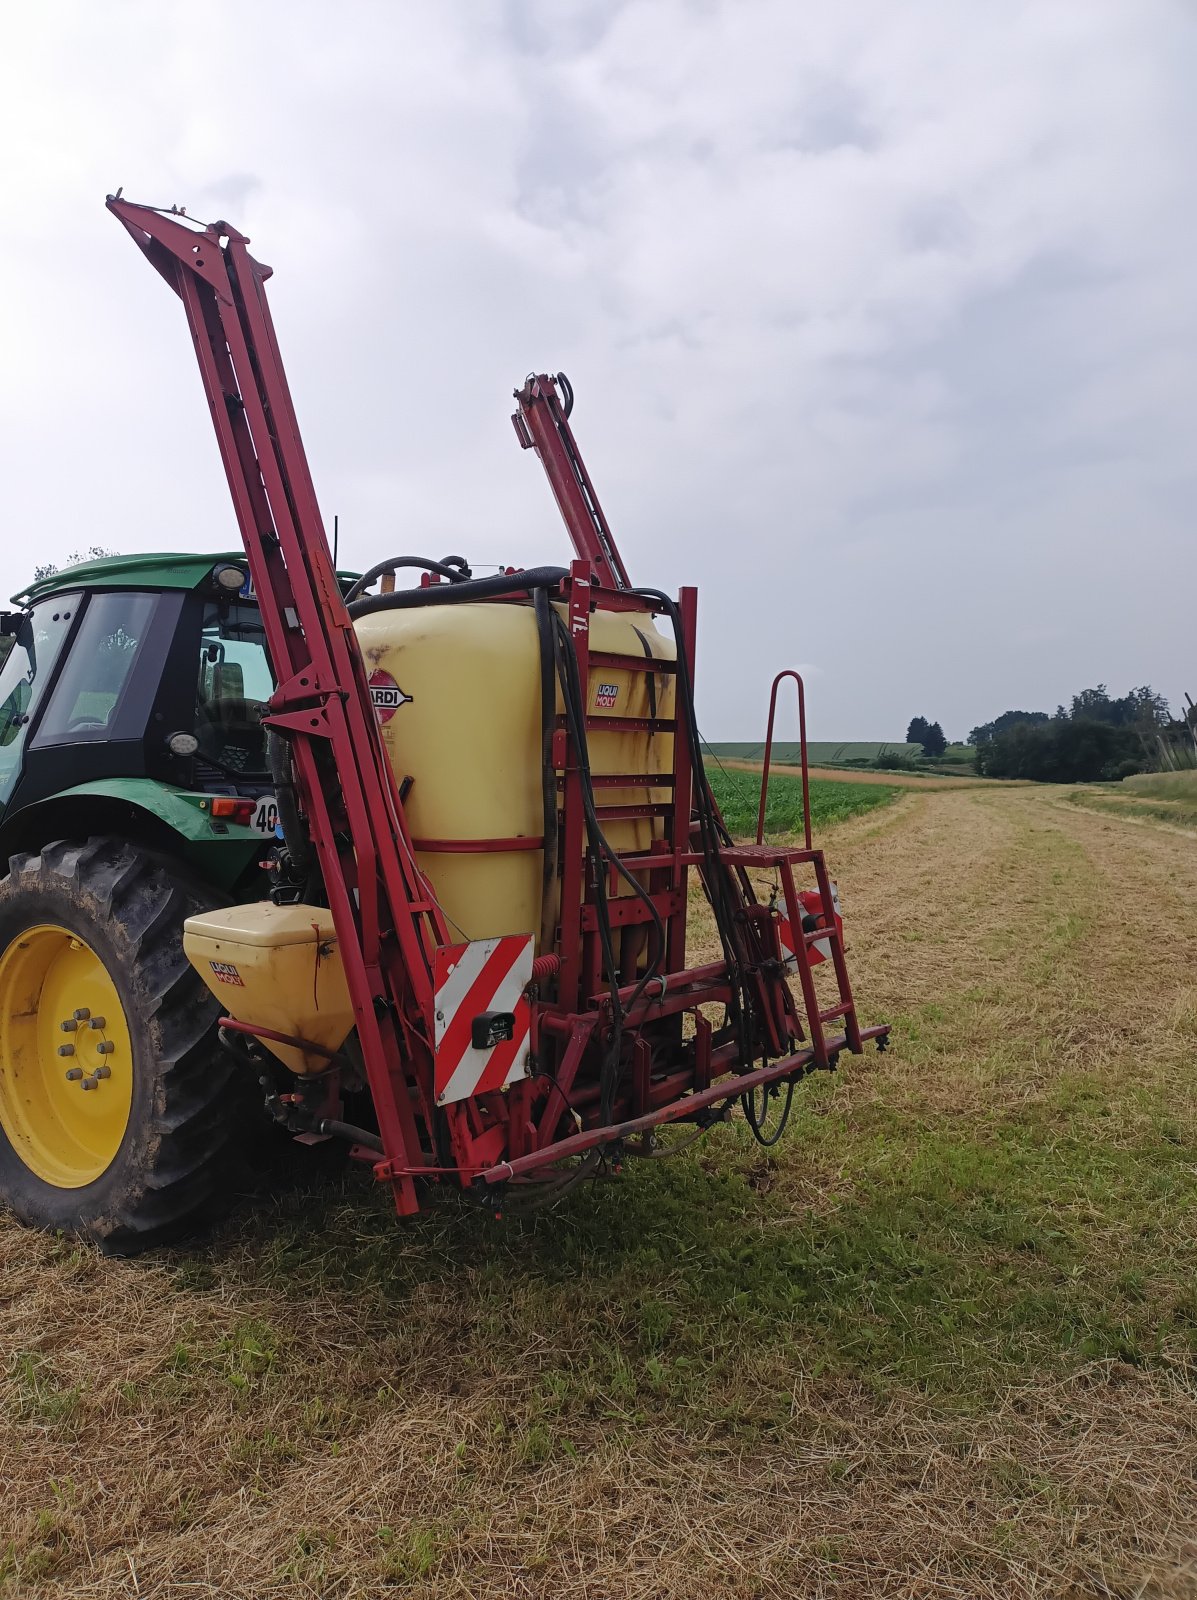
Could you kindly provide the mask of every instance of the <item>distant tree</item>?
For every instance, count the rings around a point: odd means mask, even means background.
[[[112,558],[120,553],[102,547],[93,545],[85,551],[76,551],[67,558],[67,567],[69,567],[96,560]],[[34,581],[40,581],[45,578],[57,574],[61,569],[54,563],[45,563],[34,567]]]
[[[1115,726],[1137,726],[1147,731],[1167,725],[1170,717],[1168,702],[1148,685],[1133,688],[1123,697],[1112,697],[1103,683],[1094,688],[1087,689],[1072,698],[1069,714],[1070,720],[1092,720],[1110,723]]]
[[[932,723],[922,716],[911,719],[907,729],[906,740],[907,744],[917,744],[922,745],[924,756],[941,756],[946,748],[946,740],[939,722]]]
[[[967,742],[974,747],[979,747],[1007,729],[1019,725],[1033,725],[1045,723],[1050,720],[1048,714],[1040,711],[1030,712],[1018,710],[1010,710],[1002,714],[991,722],[977,726],[970,731]]]

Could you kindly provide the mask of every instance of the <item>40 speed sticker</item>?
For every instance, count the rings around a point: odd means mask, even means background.
[[[413,698],[402,690],[392,675],[383,669],[377,668],[370,675],[368,680],[371,698],[380,725],[387,724],[401,705],[412,702]]]

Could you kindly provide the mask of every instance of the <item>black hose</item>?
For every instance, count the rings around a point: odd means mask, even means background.
[[[266,749],[268,765],[274,786],[279,822],[282,828],[284,843],[298,874],[306,871],[311,862],[312,855],[310,838],[300,816],[295,790],[289,743],[284,737],[273,729],[266,728]]]
[[[318,1124],[318,1132],[348,1140],[380,1153],[384,1151],[383,1142],[379,1135],[351,1124],[334,1119],[323,1119]]]
[[[349,616],[353,619],[383,611],[415,608],[425,606],[465,603],[542,589],[555,588],[569,576],[566,569],[554,567],[539,567],[508,574],[399,591],[354,601],[348,605]]]
[[[761,1115],[757,1115],[755,1090],[749,1090],[741,1096],[741,1104],[754,1137],[759,1144],[767,1148],[777,1144],[786,1130],[791,1113],[796,1079],[790,1078],[787,1084],[786,1100],[777,1126],[771,1135],[767,1136],[762,1131],[771,1090],[770,1084],[763,1085]]]
[[[542,948],[547,950],[553,936],[549,909],[557,864],[558,807],[556,775],[553,760],[553,744],[556,720],[556,679],[553,617],[546,589],[538,588],[533,596],[539,643],[541,676],[542,794],[543,825],[542,918],[541,938]]]
[[[446,555],[441,560],[441,566],[457,569],[462,579],[469,579],[473,577],[472,569],[464,557],[457,555]]]
[[[440,562],[428,558],[413,556],[397,556],[378,563],[356,579],[345,593],[346,604],[353,601],[372,583],[382,576],[397,570],[413,568],[437,573],[452,583],[463,582],[468,575],[468,569],[464,572],[459,569],[464,566],[463,558],[457,557]]]
[[[731,980],[731,1018],[740,1046],[741,1059],[746,1062],[755,1059],[752,1020],[752,1000],[742,968],[737,942],[738,929],[737,906],[730,900],[724,868],[719,855],[720,845],[730,843],[730,838],[722,824],[704,765],[680,610],[672,598],[653,588],[636,588],[635,593],[661,609],[671,620],[676,642],[678,714],[684,723],[691,750],[694,807],[697,817],[705,868],[704,879]]]
[[[557,661],[570,736],[575,749],[590,859],[595,881],[595,906],[599,937],[609,981],[613,1025],[610,1046],[600,1074],[600,1122],[605,1125],[613,1120],[625,1010],[634,1010],[650,981],[659,973],[666,949],[664,925],[651,895],[631,873],[605,837],[597,816],[590,770],[585,711],[576,652],[568,628],[560,616],[553,611],[557,642]],[[604,863],[610,864],[648,908],[655,927],[656,947],[626,1009],[620,1000],[607,895]]]

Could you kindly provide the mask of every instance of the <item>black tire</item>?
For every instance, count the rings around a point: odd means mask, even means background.
[[[249,1132],[261,1118],[260,1099],[252,1075],[221,1048],[216,1037],[220,1008],[183,955],[181,936],[184,918],[220,903],[175,866],[120,838],[91,838],[82,843],[58,842],[46,845],[38,855],[14,855],[0,887],[0,954],[27,930],[54,923],[82,939],[102,962],[119,993],[132,1039],[132,1097],[128,1123],[115,1157],[96,1179],[82,1187],[58,1187],[30,1169],[0,1123],[0,1198],[24,1223],[90,1236],[108,1253],[128,1255],[162,1244],[219,1216],[238,1189]]]

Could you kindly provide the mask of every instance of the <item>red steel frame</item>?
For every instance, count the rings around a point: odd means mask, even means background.
[[[805,847],[809,851],[812,847],[807,739],[804,683],[800,674],[790,668],[776,674],[771,687],[766,739],[763,763],[756,840],[758,844],[763,843],[777,698],[780,685],[785,679],[793,679],[796,685],[799,711],[801,776],[802,787]]]
[[[660,982],[637,985],[638,940],[618,973],[604,973],[598,933],[596,872],[615,872],[587,856],[580,755],[559,717],[552,758],[558,774],[561,916],[554,949],[535,963],[532,1039],[538,1072],[510,1087],[438,1110],[433,1103],[433,951],[453,942],[430,883],[418,867],[398,788],[381,740],[353,627],[336,576],[263,288],[272,271],[249,256],[247,238],[223,222],[205,226],[113,196],[107,204],[184,303],[277,680],[266,723],[290,738],[298,793],[326,884],[384,1154],[374,1172],[392,1185],[400,1214],[420,1208],[416,1177],[450,1175],[465,1183],[516,1180],[587,1150],[680,1118],[709,1120],[712,1108],[762,1085],[833,1064],[836,1054],[888,1029],[859,1029],[821,852],[797,850],[757,846],[722,848],[718,868],[736,905],[735,959],[755,987],[759,1054],[782,1057],[760,1068],[741,1060],[739,1043],[719,1037],[699,1007],[732,1000],[732,974],[725,961],[685,968],[688,869],[713,870],[691,836],[691,792],[696,759],[680,718],[591,718],[589,725],[672,735],[673,772],[597,778],[599,818],[659,818],[653,849],[624,863],[643,878],[667,933]],[[593,666],[676,673],[675,662],[606,655],[589,647],[591,610],[660,611],[633,591],[552,379],[539,374],[517,393],[516,432],[540,457],[577,554],[561,593],[582,686]],[[774,913],[754,900],[747,870],[764,866],[779,875],[792,928],[803,926],[791,870],[801,862],[813,866],[827,924],[798,945],[830,938],[840,1004],[821,1009],[806,959],[797,962],[810,1045],[783,973]],[[598,1068],[612,1024],[614,983],[630,1043],[609,1121],[600,1125]],[[679,593],[680,645],[693,678],[697,595],[688,588]],[[648,924],[651,915],[640,898],[614,893],[608,903],[613,925]],[[668,803],[603,804],[602,786],[670,791]],[[694,1036],[683,1044],[682,1012],[693,1016]]]

